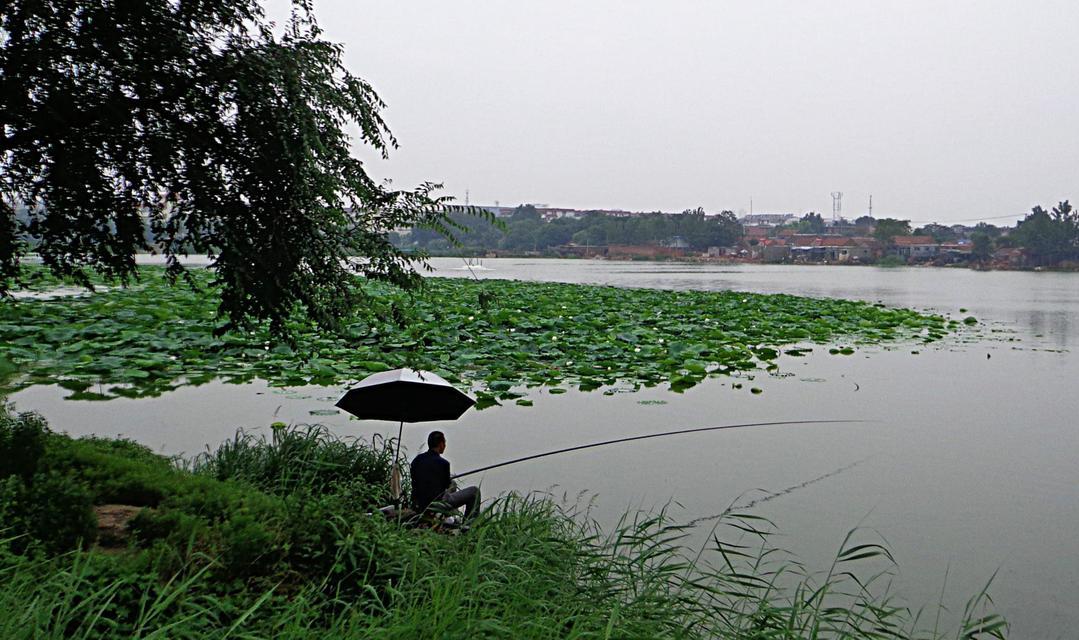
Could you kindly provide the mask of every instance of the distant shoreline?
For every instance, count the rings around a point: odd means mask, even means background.
[[[489,255],[485,256],[433,254],[428,258],[471,260],[480,259],[527,259],[560,260],[629,263],[660,263],[709,264],[729,266],[744,265],[859,267],[898,268],[908,267],[917,268],[965,269],[977,271],[1006,271],[1079,273],[1079,266],[1021,266],[1015,265],[958,263],[943,265],[925,261],[897,264],[882,264],[878,262],[769,262],[748,259],[744,260],[698,256],[668,257],[605,257],[591,256],[587,257],[514,254]]]
[[[636,262],[657,263],[710,264],[727,266],[751,265],[812,266],[900,268],[904,267],[954,269],[967,269],[977,271],[1001,271],[1079,273],[1079,266],[1021,266],[1015,265],[958,263],[947,265],[938,265],[927,262],[918,262],[902,264],[889,264],[854,262],[769,262],[747,259],[713,258],[701,256],[665,257],[636,257],[628,258],[563,256],[511,254],[476,256],[432,254],[428,258],[461,259],[534,259],[632,263]],[[206,255],[191,255],[179,258],[182,265],[190,267],[208,267],[212,263]],[[136,262],[141,266],[152,266],[165,264],[162,254],[136,254]],[[41,264],[41,258],[35,254],[30,254],[23,257],[20,261],[26,264]]]

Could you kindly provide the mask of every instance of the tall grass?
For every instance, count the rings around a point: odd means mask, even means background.
[[[939,614],[933,627],[923,616],[925,609],[910,609],[891,592],[898,566],[890,551],[870,533],[857,528],[845,535],[831,564],[823,571],[813,572],[788,553],[770,542],[777,532],[773,524],[760,516],[747,513],[727,515],[717,527],[740,535],[723,538],[714,530],[708,552],[692,563],[699,609],[714,616],[709,622],[709,630],[720,637],[743,638],[926,638],[1005,638],[1008,623],[994,611],[986,587],[967,602],[958,626],[950,634],[939,627]],[[937,603],[938,614],[945,605]]]
[[[266,492],[281,495],[298,492],[329,493],[342,483],[361,482],[374,489],[386,486],[392,462],[392,444],[376,436],[370,445],[359,439],[348,439],[338,436],[322,425],[289,425],[274,423],[271,427],[271,438],[238,430],[232,440],[224,442],[216,450],[196,456],[187,466],[192,472],[222,480],[235,480],[249,483]]]
[[[566,505],[547,496],[502,496],[491,502],[470,531],[460,536],[404,527],[366,514],[361,503],[375,492],[351,474],[385,480],[388,451],[337,439],[320,427],[277,428],[270,439],[244,436],[165,474],[159,460],[128,443],[115,445],[48,434],[39,461],[0,483],[32,482],[41,467],[55,471],[56,459],[78,462],[68,480],[104,477],[99,466],[141,478],[142,485],[159,483],[160,500],[132,523],[136,531],[127,548],[104,550],[85,543],[60,553],[25,539],[35,530],[14,520],[0,536],[0,638],[306,638],[728,638],[748,640],[810,638],[1002,638],[1008,630],[984,590],[970,600],[959,625],[946,633],[928,622],[933,616],[904,606],[889,590],[896,565],[886,547],[857,530],[842,541],[832,565],[813,572],[774,544],[775,526],[750,512],[721,519],[703,549],[685,547],[691,528],[662,513],[629,513],[608,530],[598,525],[578,503]]]
[[[604,534],[592,523],[578,521],[547,498],[502,497],[469,535],[452,538],[428,532],[414,532],[412,542],[395,549],[406,569],[390,590],[368,598],[327,594],[311,583],[294,592],[279,583],[241,597],[220,595],[209,578],[209,565],[161,579],[138,597],[138,606],[119,607],[116,601],[148,587],[129,577],[102,580],[100,553],[75,553],[43,563],[22,558],[0,570],[0,638],[99,638],[119,636],[152,638],[728,638],[745,640],[823,638],[1005,638],[1006,626],[998,616],[983,613],[989,602],[983,591],[969,602],[963,622],[949,634],[927,627],[917,613],[893,601],[880,560],[890,567],[884,548],[845,542],[831,571],[815,577],[779,549],[714,540],[715,566],[697,565],[678,543],[686,529],[660,515],[637,515]],[[729,530],[760,529],[751,519],[736,517],[723,526]]]

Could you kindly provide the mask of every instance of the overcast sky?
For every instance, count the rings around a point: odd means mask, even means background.
[[[862,216],[872,193],[875,216],[946,222],[988,219],[1009,224],[1033,206],[1079,196],[1079,3],[1066,1],[811,1],[495,2],[315,0],[316,14],[329,39],[344,43],[348,68],[371,82],[388,105],[384,114],[401,147],[385,162],[358,148],[375,176],[392,178],[398,188],[432,179],[462,201],[468,188],[472,204],[548,203],[552,206],[676,211],[701,205],[708,211],[727,209],[761,212],[831,212],[831,191],[843,191],[843,215]]]

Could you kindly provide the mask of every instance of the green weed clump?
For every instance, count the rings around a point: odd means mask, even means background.
[[[221,480],[240,480],[251,484],[268,493],[284,495],[302,491],[318,494],[330,493],[344,484],[358,482],[369,488],[379,487],[389,475],[392,457],[389,447],[365,446],[360,442],[342,440],[320,425],[297,428],[275,422],[270,439],[239,431],[232,440],[224,443],[216,450],[196,457],[189,468],[194,472]],[[368,502],[374,503],[389,500],[388,494],[374,494]]]
[[[96,531],[96,522],[91,510],[91,494],[85,484],[68,472],[53,468],[42,462],[46,452],[47,428],[43,419],[33,414],[13,415],[0,405],[0,526],[19,535],[9,543],[13,549],[23,551],[33,544],[50,553],[64,552],[92,539]]]
[[[970,601],[957,631],[947,636],[890,596],[887,583],[895,568],[887,549],[854,533],[844,541],[831,569],[813,574],[771,545],[772,525],[752,514],[730,515],[714,530],[710,547],[693,555],[682,546],[689,529],[663,514],[631,514],[606,532],[581,512],[546,497],[503,496],[490,503],[469,532],[457,535],[408,528],[368,512],[382,496],[388,451],[333,437],[320,427],[278,427],[270,439],[239,434],[234,441],[191,462],[166,460],[131,442],[71,438],[50,432],[40,417],[0,412],[0,461],[16,450],[38,452],[32,464],[4,467],[0,487],[0,638],[185,638],[728,638],[749,640],[811,638],[1002,638],[1008,627],[987,608],[984,591]],[[44,515],[52,527],[66,518],[78,522],[95,505],[122,498],[144,508],[127,524],[127,542],[106,548],[94,544],[90,532],[66,543],[33,522]],[[30,500],[10,500],[9,488],[33,492],[37,485],[64,497],[50,502],[40,492]],[[295,471],[281,468],[286,455],[298,456]]]

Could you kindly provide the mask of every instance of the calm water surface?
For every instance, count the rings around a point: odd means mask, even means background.
[[[450,439],[447,454],[459,471],[534,452],[603,439],[687,427],[754,421],[857,418],[874,421],[865,424],[774,427],[675,437],[590,450],[489,472],[480,479],[486,493],[550,489],[574,495],[586,489],[596,500],[595,515],[609,519],[629,508],[652,508],[676,500],[673,512],[683,521],[715,514],[736,503],[795,486],[858,462],[849,469],[757,506],[754,511],[773,519],[785,535],[779,542],[814,567],[826,567],[848,529],[859,526],[885,537],[901,567],[896,589],[912,605],[936,603],[947,572],[948,605],[957,610],[999,570],[991,590],[1000,611],[1011,619],[1013,638],[1074,638],[1079,627],[1079,392],[1079,358],[1070,351],[1079,341],[1079,274],[757,265],[736,266],[504,259],[486,260],[475,276],[681,289],[734,290],[862,299],[982,320],[977,334],[941,347],[896,346],[859,349],[854,356],[832,356],[820,347],[808,358],[780,358],[782,377],[757,373],[751,384],[765,390],[760,396],[732,388],[730,379],[716,379],[678,395],[656,388],[635,393],[550,395],[534,391],[535,407],[506,406],[469,414],[458,423],[405,426],[405,446],[418,450],[428,430],[443,427]],[[195,453],[230,436],[237,426],[263,430],[271,420],[327,422],[348,435],[390,431],[391,425],[309,414],[332,405],[340,388],[269,389],[262,385],[211,385],[181,389],[159,399],[100,403],[65,402],[58,387],[31,388],[14,396],[19,408],[40,410],[56,428],[75,434],[127,435],[166,453]],[[458,260],[435,259],[435,276],[473,277]]]

